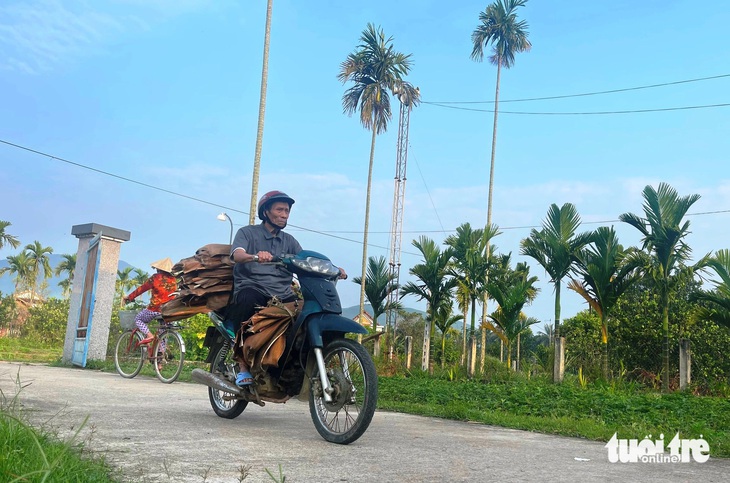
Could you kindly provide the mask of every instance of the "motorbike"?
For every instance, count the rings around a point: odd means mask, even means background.
[[[339,444],[353,443],[366,431],[373,417],[377,402],[377,374],[373,361],[364,347],[355,340],[346,337],[347,334],[367,334],[367,328],[341,315],[343,309],[335,286],[340,271],[328,258],[320,253],[306,250],[296,255],[283,255],[274,259],[277,266],[297,276],[303,300],[302,310],[287,330],[285,348],[277,366],[259,370],[251,369],[254,384],[240,387],[234,383],[239,365],[232,359],[234,339],[222,316],[215,311],[208,314],[214,326],[208,328],[204,344],[210,350],[206,362],[210,363],[209,371],[194,369],[192,375],[194,381],[207,385],[212,409],[219,417],[230,419],[238,417],[251,402],[264,407],[265,402],[283,403],[293,397],[309,402],[310,415],[317,431],[326,441]]]

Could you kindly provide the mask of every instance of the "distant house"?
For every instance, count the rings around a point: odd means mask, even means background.
[[[358,323],[371,330],[373,325],[373,318],[367,311],[363,311],[360,315],[356,315],[351,319]],[[383,325],[378,323],[377,329],[378,333],[383,331]]]

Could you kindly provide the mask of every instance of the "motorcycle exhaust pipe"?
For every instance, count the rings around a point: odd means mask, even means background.
[[[195,382],[211,387],[218,390],[236,395],[241,397],[245,396],[241,388],[218,376],[202,369],[196,368],[191,372],[191,379]]]

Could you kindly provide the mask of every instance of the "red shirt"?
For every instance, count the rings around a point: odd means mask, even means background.
[[[150,303],[148,306],[148,310],[159,312],[162,304],[172,299],[172,294],[177,290],[177,286],[175,277],[168,273],[164,272],[158,272],[150,277],[147,281],[132,292],[127,298],[130,302],[138,296],[151,289],[151,296]]]

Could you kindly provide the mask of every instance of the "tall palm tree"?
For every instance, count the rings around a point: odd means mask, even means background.
[[[35,297],[38,276],[42,273],[44,280],[50,278],[53,274],[49,259],[49,255],[53,253],[53,249],[50,247],[43,247],[41,243],[37,240],[30,244],[26,245],[24,250],[28,255],[31,265],[31,299],[32,301]]]
[[[372,308],[373,312],[373,331],[377,333],[377,320],[382,314],[391,309],[396,310],[401,306],[390,307],[386,302],[390,294],[394,291],[398,289],[398,285],[394,282],[395,275],[391,273],[385,258],[381,256],[377,258],[371,256],[368,261],[369,262],[366,281],[366,297]],[[357,284],[361,284],[361,277],[354,277],[353,282]]]
[[[461,354],[461,363],[462,365],[466,364],[466,352],[467,348],[466,344],[467,336],[467,326],[466,322],[468,315],[471,298],[468,283],[461,279],[457,279],[456,292],[456,300],[458,308],[461,310],[463,323],[462,324],[462,330],[461,341],[462,345]]]
[[[595,311],[601,322],[602,360],[603,377],[608,380],[608,317],[623,293],[636,282],[640,279],[641,275],[636,258],[626,257],[630,252],[624,249],[620,243],[613,227],[599,227],[593,234],[590,244],[578,253],[576,266],[574,270],[577,278],[571,277],[568,287],[582,296]]]
[[[145,271],[135,267],[134,272],[134,276],[132,280],[132,285],[130,288],[139,286],[145,283],[151,276]]]
[[[70,294],[72,286],[73,277],[76,265],[76,254],[63,254],[62,256],[63,260],[56,266],[54,272],[56,276],[60,276],[65,273],[66,277],[57,284],[62,287],[64,296],[66,297]]]
[[[5,232],[6,228],[12,224],[9,222],[0,220],[0,249],[2,249],[6,244],[16,248],[21,244],[18,238]]]
[[[707,306],[698,307],[693,316],[696,320],[702,320],[711,321],[719,325],[722,325],[730,329],[730,250],[724,249],[716,252],[714,256],[708,260],[707,264],[720,277],[720,281],[714,281],[716,286],[713,291],[701,291],[690,295],[690,300],[707,302]]]
[[[575,233],[581,222],[580,217],[574,205],[566,202],[562,207],[552,204],[549,209],[541,230],[532,229],[530,235],[521,241],[521,254],[533,258],[543,267],[550,277],[550,282],[555,286],[554,337],[559,337],[560,316],[561,308],[560,304],[561,288],[561,281],[570,271],[575,261],[575,256],[590,240],[591,233],[585,233],[577,235]]]
[[[259,176],[264,127],[264,123],[266,103],[266,97],[268,81],[268,66],[271,20],[273,4],[273,0],[267,0],[267,10],[265,26],[265,32],[263,56],[262,75],[257,130],[257,135],[255,147],[255,155],[252,179],[252,192],[250,201],[249,224],[253,225],[256,220]]]
[[[492,201],[498,113],[498,109],[501,69],[513,67],[515,60],[515,54],[531,50],[531,44],[528,39],[527,23],[523,20],[518,22],[516,10],[526,4],[528,0],[497,0],[486,8],[484,12],[480,12],[479,17],[480,23],[473,32],[471,37],[473,45],[471,56],[473,60],[480,62],[484,59],[484,49],[492,44],[492,55],[488,58],[492,64],[497,66],[497,73],[495,94],[494,113],[488,197],[487,226],[492,224]]]
[[[659,296],[662,313],[662,327],[664,335],[663,352],[663,368],[662,387],[665,392],[669,390],[669,301],[670,295],[680,281],[693,277],[695,272],[706,266],[710,255],[705,256],[695,264],[690,266],[686,265],[691,256],[691,248],[683,240],[689,233],[690,221],[682,221],[691,206],[701,197],[697,194],[680,197],[675,189],[665,183],[660,183],[656,190],[651,186],[646,186],[643,191],[645,219],[632,213],[622,214],[619,219],[636,228],[643,235],[642,247],[650,255],[650,261],[642,268],[656,286]]]
[[[427,302],[427,319],[425,324],[422,369],[427,371],[430,360],[430,334],[439,308],[446,304],[451,304],[452,300],[451,292],[457,282],[448,276],[447,268],[452,255],[451,249],[447,248],[442,252],[435,242],[423,235],[411,243],[420,251],[424,259],[423,263],[416,264],[409,270],[410,274],[417,278],[418,282],[408,281],[401,290],[401,296],[412,295]]]
[[[410,99],[413,105],[418,102],[419,96],[417,89],[402,79],[411,69],[410,56],[394,50],[392,37],[386,38],[382,28],[377,28],[369,22],[360,39],[360,43],[341,65],[338,79],[344,84],[351,81],[355,84],[345,91],[342,99],[343,111],[349,116],[359,110],[361,124],[372,132],[366,194],[361,280],[365,280],[360,292],[360,313],[364,312],[368,237],[371,188],[376,136],[387,131],[387,126],[392,117],[389,92],[396,90]]]
[[[19,290],[30,286],[32,268],[30,259],[27,252],[23,251],[17,255],[5,257],[9,263],[8,267],[0,269],[0,275],[4,275],[6,273],[15,274],[15,279],[14,285],[16,295],[18,294]]]

